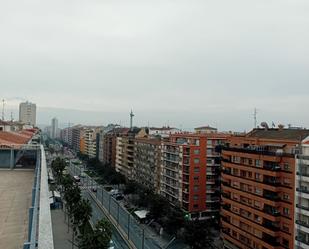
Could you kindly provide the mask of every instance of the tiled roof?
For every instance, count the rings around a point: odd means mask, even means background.
[[[27,144],[31,139],[34,133],[28,131],[14,132],[9,132],[1,131],[0,134],[0,145],[20,144]]]
[[[281,129],[278,128],[274,129],[255,129],[246,135],[247,137],[258,138],[284,140],[302,141],[304,139],[309,136],[309,130],[307,129]]]
[[[212,130],[216,130],[218,129],[208,126],[201,126],[203,127],[198,127],[194,129],[197,130],[201,130],[205,129]]]

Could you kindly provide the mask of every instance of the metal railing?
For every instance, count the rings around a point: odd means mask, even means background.
[[[34,184],[32,190],[32,199],[31,206],[29,209],[28,237],[28,240],[24,244],[23,249],[54,249],[53,241],[52,224],[51,218],[49,196],[48,183],[47,168],[44,148],[41,144],[40,146],[36,146],[37,152],[37,159],[35,171]]]
[[[128,245],[135,249],[162,249],[166,247],[159,244],[153,239],[153,235],[151,235],[147,229],[143,228],[131,214],[108,192],[89,176],[85,174],[85,176],[81,178],[82,188],[89,190],[95,198],[95,200],[103,209],[106,215],[113,224],[114,226],[122,236],[128,243]],[[76,175],[80,175],[82,172],[80,168],[75,165],[71,165],[71,174]],[[95,187],[96,191],[92,192]]]

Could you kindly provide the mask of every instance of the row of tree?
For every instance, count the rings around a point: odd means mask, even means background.
[[[65,212],[68,216],[68,230],[70,223],[73,229],[72,236],[72,246],[77,245],[79,249],[108,249],[110,246],[110,242],[112,234],[112,228],[110,223],[104,219],[98,222],[95,226],[94,230],[90,229],[89,221],[92,215],[92,209],[91,205],[89,201],[82,198],[81,193],[79,186],[75,183],[70,175],[63,174],[66,164],[64,160],[60,158],[56,158],[52,163],[51,167],[56,178],[57,183],[62,196],[65,203]],[[74,241],[77,236],[77,242]]]
[[[102,179],[105,184],[125,184],[124,194],[126,195],[137,196],[131,199],[131,203],[141,208],[149,210],[148,218],[155,221],[162,226],[167,233],[182,239],[193,249],[213,248],[214,236],[212,229],[216,227],[218,228],[218,224],[212,220],[205,221],[197,220],[189,220],[187,214],[179,207],[177,205],[173,206],[163,197],[153,192],[153,191],[134,181],[126,181],[125,177],[119,173],[115,171],[115,169],[109,165],[104,165],[96,159],[89,159],[84,157],[80,158],[85,161],[88,167],[94,170]]]

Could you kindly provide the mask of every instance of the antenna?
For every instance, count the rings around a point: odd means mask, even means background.
[[[254,128],[257,128],[257,110],[258,109],[254,108]]]
[[[2,119],[4,122],[4,111],[5,101],[6,100],[2,99],[2,105],[3,103],[2,108]]]
[[[131,109],[130,118],[130,130],[132,130],[133,126],[133,117],[135,116],[132,110]]]

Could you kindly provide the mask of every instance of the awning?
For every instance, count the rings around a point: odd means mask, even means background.
[[[150,211],[145,210],[141,210],[139,211],[135,211],[134,214],[140,219],[145,219],[147,215],[149,212]]]

